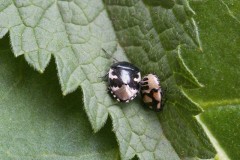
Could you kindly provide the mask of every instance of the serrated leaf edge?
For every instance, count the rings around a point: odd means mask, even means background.
[[[204,87],[204,85],[199,82],[197,78],[196,78],[192,72],[186,65],[181,55],[181,45],[178,46],[178,52],[177,50],[179,61],[180,59],[181,64],[184,68],[190,75],[191,77],[189,78],[193,79],[191,80],[195,82],[195,85],[197,85],[197,87]]]

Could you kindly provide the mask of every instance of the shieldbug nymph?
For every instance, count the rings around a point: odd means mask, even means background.
[[[122,61],[124,62],[119,62],[115,63],[111,66],[109,71],[107,75],[108,77],[108,88],[109,92],[113,95],[114,99],[115,97],[118,101],[123,102],[128,102],[136,97],[139,92],[139,87],[140,89],[139,83],[141,80],[141,76],[140,72],[138,68],[132,64],[128,62]]]
[[[140,83],[141,90],[140,88],[140,90],[143,101],[149,108],[155,111],[160,111],[162,108],[162,102],[161,104],[162,96],[162,91],[160,85],[159,78],[154,74],[149,74],[145,76],[144,76]]]

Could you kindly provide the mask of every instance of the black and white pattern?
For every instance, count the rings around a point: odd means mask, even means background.
[[[144,76],[140,83],[141,96],[142,96],[143,101],[148,107],[149,108],[155,111],[159,111],[161,110],[163,106],[162,99],[162,90],[161,90],[159,78],[154,74],[149,74],[145,76]]]
[[[122,102],[128,102],[136,97],[139,91],[139,83],[141,79],[141,75],[139,69],[135,66],[132,64],[128,62],[117,62],[112,65],[108,73],[108,87],[109,91],[113,96],[115,98],[119,101]]]

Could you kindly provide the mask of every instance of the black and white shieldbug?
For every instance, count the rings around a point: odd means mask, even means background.
[[[162,93],[160,85],[159,78],[154,74],[149,74],[145,76],[144,76],[140,83],[141,91],[141,95],[144,103],[151,109],[155,111],[160,111],[162,108],[162,102],[161,104],[162,97]]]
[[[132,64],[128,62],[119,62],[115,63],[111,66],[109,71],[107,75],[108,77],[108,88],[109,92],[113,95],[114,99],[115,97],[118,101],[123,102],[128,102],[136,97],[139,91],[140,85],[139,87],[139,83],[141,80],[141,76],[140,72],[138,68]]]

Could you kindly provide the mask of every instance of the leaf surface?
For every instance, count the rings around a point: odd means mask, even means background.
[[[193,70],[194,74],[197,78],[205,87],[198,89],[189,91],[189,94],[192,99],[198,103],[205,109],[209,107],[222,106],[230,104],[239,104],[240,91],[240,87],[238,87],[240,84],[239,79],[240,71],[239,62],[240,64],[239,55],[240,50],[239,45],[240,40],[239,15],[238,11],[240,7],[239,1],[233,1],[217,0],[213,1],[193,1],[192,5],[197,13],[195,17],[199,24],[199,29],[201,34],[202,48],[202,52],[194,52],[194,54],[190,54],[190,52],[186,52],[182,55],[185,60],[186,64]]]
[[[240,131],[239,129],[240,125],[240,106],[238,105],[227,105],[229,106],[224,106],[212,107],[208,109],[203,113],[200,116],[200,120],[201,120],[203,124],[205,124],[211,134],[216,140],[214,145],[215,145],[218,151],[218,155],[219,159],[238,159],[240,155],[239,149],[240,145],[240,137],[239,139]]]
[[[184,92],[182,88],[196,88],[202,86],[200,84],[185,64],[181,55],[180,49],[181,45],[190,48],[200,47],[196,26],[194,21],[191,17],[193,12],[186,1],[168,2],[132,1],[128,2],[122,1],[106,1],[110,17],[112,21],[120,44],[124,49],[129,59],[136,64],[142,69],[142,74],[154,72],[161,77],[160,78],[165,95],[166,100],[163,112],[158,115],[165,134],[170,141],[180,157],[192,157],[209,158],[214,156],[214,150],[203,131],[201,127],[193,116],[199,114],[201,110],[198,105],[191,100]],[[126,16],[122,14],[126,12]]]
[[[0,0],[0,33],[1,37],[9,31],[12,46],[15,56],[23,55],[29,64],[42,73],[50,61],[52,54],[55,59],[60,83],[64,95],[75,90],[81,85],[85,110],[95,132],[99,130],[105,123],[109,113],[113,122],[113,127],[119,143],[122,159],[130,159],[136,155],[141,159],[153,158],[158,159],[174,159],[189,157],[210,158],[214,156],[215,152],[201,127],[196,121],[194,115],[201,113],[201,108],[184,93],[183,88],[191,88],[202,87],[185,64],[181,54],[181,47],[194,48],[201,48],[196,25],[192,17],[194,13],[186,0],[172,1],[141,1],[137,0],[127,1],[89,1],[48,1],[10,1]],[[165,97],[166,101],[164,112],[159,114],[144,110],[138,99],[128,105],[115,104],[106,91],[106,84],[98,78],[106,74],[112,61],[102,51],[102,47],[111,54],[117,50],[121,54],[119,61],[123,60],[126,53],[127,58],[141,69],[143,74],[151,72],[155,72],[160,76],[163,88],[166,92]]]
[[[239,155],[239,147],[240,143],[238,137],[240,137],[239,120],[239,113],[240,81],[239,83],[240,69],[239,65],[240,63],[239,54],[240,50],[239,46],[240,38],[239,17],[240,2],[236,0],[231,1],[223,0],[215,0],[211,1],[191,1],[191,5],[196,12],[195,18],[198,23],[202,44],[202,52],[195,52],[194,56],[187,51],[182,54],[187,65],[194,73],[199,80],[205,87],[198,89],[190,90],[186,91],[189,96],[202,106],[205,110],[199,117],[199,121],[205,126],[205,130],[209,133],[210,138],[217,150],[219,159],[238,159]]]
[[[96,134],[93,133],[86,115],[83,111],[81,98],[83,94],[79,92],[63,97],[61,93],[53,62],[43,75],[32,70],[26,63],[22,57],[16,59],[12,56],[8,42],[4,40],[0,40],[0,114],[1,117],[0,122],[1,125],[0,130],[0,155],[1,159],[16,159],[20,160],[45,159],[50,159],[54,160],[65,159],[78,160],[76,159],[93,160],[104,159],[108,160],[119,159],[119,153],[117,144],[115,140],[114,134],[110,132],[111,128],[109,124],[102,130]]]

